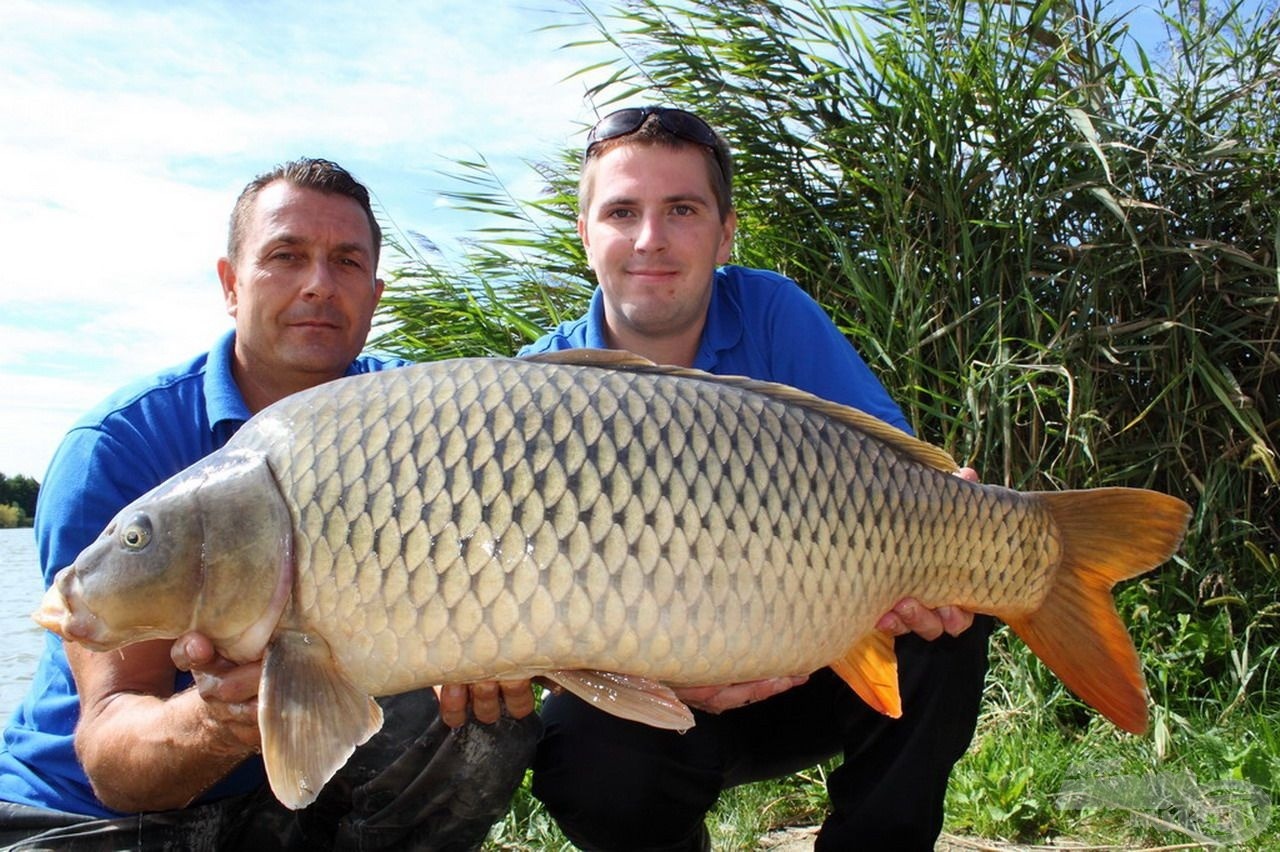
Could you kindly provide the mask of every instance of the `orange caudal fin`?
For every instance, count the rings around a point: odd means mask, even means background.
[[[864,636],[839,659],[830,663],[830,667],[872,708],[894,718],[899,718],[902,713],[893,636],[880,630],[874,630]]]
[[[1036,495],[1046,504],[1059,531],[1063,549],[1062,560],[1051,581],[1051,588],[1039,610],[1016,616],[1000,615],[1020,637],[1074,693],[1124,730],[1142,734],[1147,728],[1146,688],[1136,650],[1114,606],[1111,590],[1117,582],[1146,572],[1170,558],[1182,541],[1191,513],[1189,505],[1174,497],[1140,489],[1107,488]]]

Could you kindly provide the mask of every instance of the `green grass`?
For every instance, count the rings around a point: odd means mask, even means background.
[[[1280,705],[1269,691],[1254,692],[1246,702],[1235,701],[1236,690],[1228,682],[1189,715],[1154,706],[1152,730],[1140,737],[1121,732],[1079,702],[1006,630],[998,630],[992,641],[991,665],[981,718],[971,747],[953,771],[946,802],[945,833],[1006,844],[1037,845],[1068,841],[1120,849],[1222,847],[1260,852],[1280,848]],[[839,763],[837,759],[787,777],[726,790],[707,820],[716,849],[751,849],[769,832],[788,827],[821,824],[826,810],[825,774]],[[529,791],[527,778],[506,819],[491,831],[489,850],[557,850],[573,848]]]

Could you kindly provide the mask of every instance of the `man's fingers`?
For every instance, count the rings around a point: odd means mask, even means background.
[[[500,682],[502,698],[508,714],[513,718],[519,719],[529,715],[535,711],[535,705],[531,682],[527,680],[520,681]]]
[[[534,712],[535,704],[530,680],[504,682],[486,681],[469,684],[447,684],[436,688],[440,706],[440,715],[443,722],[451,728],[460,728],[471,718],[481,723],[492,724],[501,718],[505,706],[507,714],[515,718],[522,718]]]
[[[450,728],[460,728],[466,723],[468,716],[468,706],[470,702],[470,691],[466,684],[446,684],[438,689],[441,719]]]
[[[967,610],[952,606],[942,606],[935,611],[942,623],[944,631],[951,636],[958,636],[972,626],[974,619],[974,614]]]
[[[501,690],[497,683],[493,681],[488,681],[471,684],[470,688],[472,705],[472,713],[477,721],[488,724],[495,722],[500,718],[502,709]]]
[[[195,668],[207,665],[215,659],[217,654],[210,639],[199,633],[191,632],[182,635],[176,640],[171,648],[170,655],[175,667],[184,671],[189,671]]]
[[[696,687],[675,690],[678,697],[690,706],[708,713],[716,714],[766,699],[808,681],[807,675],[793,677],[779,677],[722,686]]]
[[[936,612],[925,607],[912,598],[905,598],[894,607],[892,613],[898,619],[894,630],[889,631],[899,636],[912,631],[930,642],[942,635],[944,628],[943,622]]]

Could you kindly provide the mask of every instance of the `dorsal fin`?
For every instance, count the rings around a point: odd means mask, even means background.
[[[662,368],[654,362],[626,350],[581,348],[551,351],[522,356],[521,360],[546,363],[582,366],[590,366],[623,370],[630,368],[656,368],[660,372],[670,369],[674,370],[680,368]],[[642,369],[636,371],[647,371]]]
[[[787,385],[732,375],[718,375],[690,368],[657,364],[628,351],[618,350],[579,348],[548,352],[527,356],[522,360],[642,373],[664,374],[736,387],[774,398],[791,405],[802,407],[843,423],[884,443],[911,459],[925,466],[949,473],[955,472],[959,466],[946,451],[915,438],[895,427],[858,409],[825,400],[809,393]]]

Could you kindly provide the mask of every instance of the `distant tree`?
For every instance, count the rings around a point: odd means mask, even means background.
[[[0,506],[15,505],[23,514],[28,519],[34,516],[39,489],[39,483],[31,477],[20,475],[9,477],[0,472]]]
[[[26,519],[22,511],[18,506],[10,504],[6,505],[0,503],[0,529],[5,529],[23,526]]]

